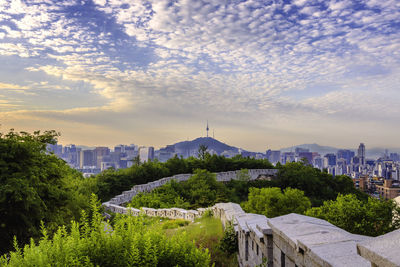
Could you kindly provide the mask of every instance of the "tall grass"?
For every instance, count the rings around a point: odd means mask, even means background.
[[[23,266],[150,266],[210,266],[210,257],[207,249],[198,249],[192,242],[188,241],[188,236],[184,234],[167,237],[161,228],[161,224],[155,225],[151,223],[156,220],[149,220],[145,217],[123,216],[118,216],[113,227],[103,221],[97,203],[97,198],[92,195],[91,204],[91,217],[84,213],[81,222],[73,222],[71,230],[67,231],[65,227],[61,227],[51,239],[48,235],[46,228],[42,227],[42,237],[37,245],[32,241],[22,249],[15,245],[15,251],[0,258],[0,266]]]

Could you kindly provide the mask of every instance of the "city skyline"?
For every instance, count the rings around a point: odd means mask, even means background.
[[[63,1],[41,0],[31,1],[12,0],[0,2],[0,117],[0,132],[6,132],[11,128],[28,131],[53,129],[61,132],[60,143],[65,144],[72,143],[93,146],[110,146],[132,142],[159,148],[175,142],[205,136],[205,121],[209,120],[210,134],[215,130],[215,137],[223,142],[252,151],[262,151],[266,148],[278,149],[299,144],[315,143],[343,148],[354,148],[362,141],[369,147],[397,148],[400,116],[400,6],[398,1],[301,0],[263,1],[180,1],[71,0]]]

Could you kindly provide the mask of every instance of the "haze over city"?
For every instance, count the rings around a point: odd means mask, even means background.
[[[60,140],[63,144],[73,143],[91,146],[102,145],[111,146],[121,143],[134,143],[159,147],[179,141],[205,136],[205,124],[208,119],[217,139],[235,146],[255,151],[280,148],[305,143],[351,148],[364,141],[370,147],[398,147],[400,103],[400,2],[393,0],[338,1],[334,0],[296,1],[130,1],[126,0],[60,1],[42,0],[30,1],[12,0],[0,2],[0,131],[5,132],[10,128],[27,131],[54,129],[62,133]]]

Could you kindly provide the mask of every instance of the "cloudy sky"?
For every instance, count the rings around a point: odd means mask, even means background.
[[[160,146],[205,135],[205,125],[207,118],[217,139],[242,148],[258,151],[304,143],[316,143],[341,147],[357,147],[361,141],[368,146],[400,147],[400,0],[297,0],[249,1],[199,0],[25,0],[1,0],[0,5],[0,131],[4,132],[11,128],[28,131],[54,129],[62,133],[61,144],[110,145],[125,143]]]

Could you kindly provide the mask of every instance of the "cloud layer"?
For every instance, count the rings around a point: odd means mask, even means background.
[[[375,145],[396,146],[396,134],[400,129],[394,122],[398,121],[400,112],[400,23],[400,3],[394,0],[382,1],[317,0],[307,1],[241,1],[201,0],[163,1],[94,0],[90,1],[13,0],[0,2],[0,59],[8,64],[0,68],[0,118],[7,127],[55,128],[67,135],[66,141],[82,142],[82,133],[76,134],[76,127],[86,126],[85,136],[96,136],[91,142],[108,144],[131,140],[135,142],[161,145],[183,138],[200,136],[202,124],[207,118],[212,121],[221,138],[249,149],[262,150],[266,147],[276,147],[303,142],[316,142],[341,146],[345,146],[362,141]]]

